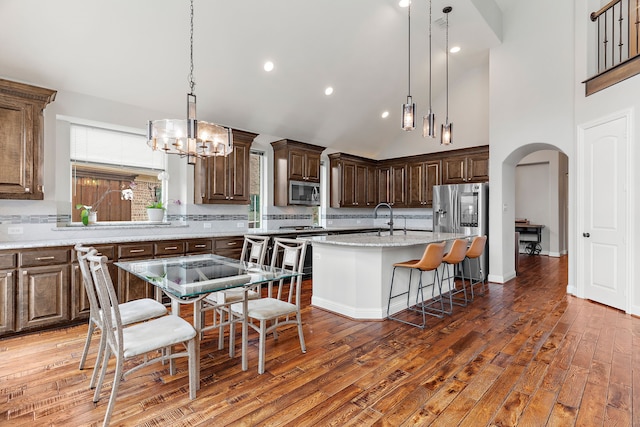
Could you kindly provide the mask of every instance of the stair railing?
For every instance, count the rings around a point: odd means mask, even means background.
[[[640,19],[639,21],[640,0],[612,0],[600,9],[590,15],[591,21],[596,22],[597,28],[597,67],[598,73],[604,72],[638,55]]]

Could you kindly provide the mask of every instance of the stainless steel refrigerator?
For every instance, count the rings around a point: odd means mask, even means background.
[[[473,183],[469,184],[437,185],[433,187],[433,232],[441,232],[464,233],[470,235],[488,235],[489,183]],[[487,241],[487,245],[480,259],[481,271],[477,267],[475,262],[472,262],[472,278],[487,277],[489,264],[489,250]],[[465,266],[465,276],[468,275],[468,270]]]

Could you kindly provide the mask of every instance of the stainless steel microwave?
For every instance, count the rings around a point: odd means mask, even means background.
[[[289,205],[303,205],[316,206],[320,205],[320,184],[316,183],[299,181],[290,181],[289,186]]]

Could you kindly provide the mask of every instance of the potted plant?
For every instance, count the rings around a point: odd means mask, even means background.
[[[146,206],[149,221],[158,222],[163,221],[165,208],[162,202],[158,201],[159,202],[154,202]]]

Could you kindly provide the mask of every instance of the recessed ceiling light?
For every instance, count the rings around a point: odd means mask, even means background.
[[[460,51],[462,49],[458,46],[454,46],[450,49],[450,53],[456,53]]]
[[[332,94],[333,92],[333,88],[330,86],[326,88],[324,93],[328,96]]]
[[[410,0],[400,0],[398,4],[399,4],[400,7],[408,7],[410,3]]]
[[[271,61],[266,61],[263,67],[265,71],[269,72],[273,70],[274,68],[274,63]]]
[[[388,117],[389,115],[389,111],[384,111],[381,115],[381,116],[383,119]]]

